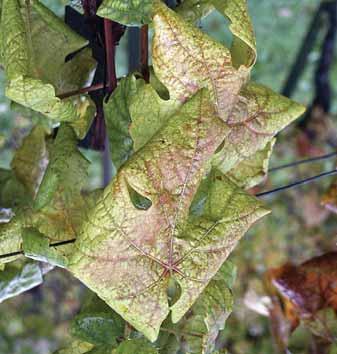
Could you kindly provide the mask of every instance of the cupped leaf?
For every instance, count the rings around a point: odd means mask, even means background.
[[[231,50],[234,64],[237,68],[241,65],[248,67],[253,66],[256,60],[256,42],[252,24],[248,13],[247,2],[246,0],[184,0],[177,10],[181,16],[193,22],[205,16],[215,9],[229,19],[231,23],[229,27],[230,30],[233,34],[234,38]]]
[[[21,266],[17,266],[11,265],[6,266],[5,271],[0,271],[0,303],[7,299],[14,297],[39,285],[43,282],[43,274],[41,268],[39,264],[35,262],[28,262]]]
[[[252,222],[265,214],[266,210],[253,198],[240,191],[237,187],[231,184],[211,194],[210,215],[194,216],[188,215],[191,202],[202,178],[208,168],[211,157],[227,133],[227,128],[216,116],[207,91],[202,90],[183,106],[177,113],[172,116],[160,132],[122,167],[113,181],[105,190],[96,207],[89,215],[77,240],[77,245],[70,269],[73,273],[138,330],[142,332],[152,341],[156,339],[161,324],[169,312],[167,293],[168,280],[173,277],[178,281],[182,289],[182,295],[172,308],[173,321],[177,322],[192,305],[222,264],[236,243]],[[129,191],[130,187],[151,201],[151,206],[146,210],[137,208],[132,202]]]
[[[100,6],[97,13],[99,16],[104,17],[122,24],[130,26],[140,25],[150,23],[154,7],[156,0],[104,0]]]
[[[87,202],[82,194],[82,190],[86,182],[88,171],[89,163],[79,151],[77,147],[77,140],[74,131],[70,126],[62,125],[59,130],[50,152],[50,161],[45,174],[41,183],[40,188],[33,205],[34,209],[31,216],[31,224],[42,233],[52,239],[62,241],[76,238],[78,229],[85,217]]]
[[[88,51],[79,55],[82,59],[76,59],[65,62],[67,56],[85,46],[87,42],[71,30],[64,23],[37,0],[32,1],[4,0],[2,4],[1,29],[2,33],[1,40],[1,49],[7,80],[6,95],[11,99],[25,106],[42,113],[52,119],[59,121],[73,121],[82,119],[83,113],[78,110],[77,103],[71,99],[62,100],[56,96],[62,94],[68,86],[79,88],[84,84],[95,64]],[[86,61],[82,56],[86,55]]]
[[[168,89],[170,94],[170,98],[179,101],[184,102],[202,87],[206,87],[210,90],[212,98],[215,103],[218,115],[225,120],[237,99],[240,89],[247,77],[247,69],[241,70],[234,69],[230,51],[225,47],[212,39],[191,24],[184,21],[181,17],[165,6],[157,6],[154,18],[153,63],[154,70],[159,79]]]
[[[228,172],[235,165],[244,160],[248,159],[258,151],[264,149],[267,144],[272,140],[275,135],[298,117],[304,112],[305,108],[301,105],[287,98],[276,93],[264,86],[252,83],[244,87],[240,93],[239,100],[226,120],[227,125],[231,128],[230,134],[214,157],[213,164],[224,173]]]
[[[264,149],[258,151],[253,155],[247,159],[243,160],[234,166],[231,170],[227,172],[226,176],[232,181],[239,186],[245,189],[251,188],[261,183],[266,177],[268,172],[269,162],[276,139],[274,138],[266,145]]]
[[[51,150],[51,158],[47,170],[32,208],[31,204],[26,204],[14,209],[14,215],[8,223],[0,223],[0,254],[20,253],[23,248],[27,257],[39,260],[63,267],[67,266],[68,256],[72,251],[73,242],[76,237],[79,226],[86,217],[88,210],[94,206],[101,192],[100,190],[82,196],[82,190],[87,172],[88,162],[77,149],[73,129],[67,126],[62,126]],[[20,254],[0,259],[0,263],[6,263],[18,258]],[[50,247],[57,243],[57,247]]]

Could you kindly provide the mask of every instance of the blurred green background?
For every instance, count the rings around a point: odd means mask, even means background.
[[[222,336],[224,341],[232,354],[264,354],[273,353],[272,342],[267,319],[250,309],[257,307],[263,293],[261,278],[266,269],[280,265],[287,261],[300,262],[324,252],[334,250],[336,243],[336,218],[319,206],[319,198],[332,180],[325,180],[313,186],[272,196],[266,199],[266,203],[273,210],[273,214],[265,219],[252,229],[231,257],[238,266],[238,278],[235,290],[235,309]],[[70,337],[68,333],[69,321],[78,310],[85,293],[85,288],[64,270],[53,270],[46,275],[44,284],[33,290],[0,304],[0,354],[46,354],[52,352],[69,341]],[[319,0],[248,0],[257,40],[258,60],[252,74],[252,79],[280,92],[303,40],[304,35],[313,15],[319,4]],[[18,147],[23,137],[30,129],[30,120],[10,111],[9,104],[4,95],[4,77],[0,72],[0,168],[9,168],[13,150]],[[274,165],[298,159],[298,150],[299,138],[295,123],[280,135],[271,163]],[[264,186],[265,189],[285,184],[292,180],[317,173],[325,169],[332,168],[334,161],[330,161],[272,174]],[[309,61],[293,98],[306,105],[310,105],[313,95],[313,72],[320,55],[320,46],[316,45],[309,56]],[[226,29],[227,23],[220,14],[213,13],[198,24],[202,29],[221,42],[226,43]],[[292,338],[290,348],[293,354],[307,353],[308,334],[303,328],[299,328]],[[89,154],[93,162],[90,174],[92,186],[101,185],[102,173],[100,154]],[[118,49],[117,69],[119,77],[127,72],[126,37]],[[62,17],[67,1],[57,0],[42,1]],[[315,148],[324,153],[327,147],[319,142]],[[335,63],[330,76],[336,79],[337,67]],[[337,111],[337,98],[333,102],[332,115]],[[318,37],[319,44],[324,34],[323,30]],[[336,84],[337,80],[331,80]]]

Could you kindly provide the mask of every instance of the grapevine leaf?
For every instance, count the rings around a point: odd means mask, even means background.
[[[144,339],[139,338],[141,339],[135,339],[129,340],[122,342],[119,346],[115,351],[114,354],[135,354],[133,353],[142,354],[158,354],[158,352],[149,342]]]
[[[65,268],[67,264],[67,257],[64,255],[62,255],[62,250],[63,251],[61,247],[56,248],[50,247],[48,238],[44,235],[40,233],[36,230],[32,228],[26,228],[22,230],[23,249],[25,256],[30,258],[51,264],[57,266]]]
[[[271,90],[261,85],[251,83],[244,88],[240,94],[238,102],[229,116],[226,122],[231,129],[230,133],[221,148],[214,157],[213,164],[224,173],[228,172],[231,169],[238,163],[249,158],[258,151],[264,149],[267,143],[272,140],[275,135],[304,112],[304,107],[285,97],[275,93]]]
[[[191,22],[195,22],[200,19],[207,16],[209,14],[214,10],[214,6],[213,5],[212,0],[184,0],[177,8],[176,10],[178,14],[186,20]]]
[[[170,324],[169,329],[162,327],[162,335],[167,331],[173,333],[166,339],[170,342],[173,336],[179,338],[183,352],[202,354],[209,354],[214,353],[215,345],[215,341],[220,331],[224,329],[225,321],[231,312],[233,303],[233,299],[230,288],[227,283],[232,284],[233,273],[235,275],[235,268],[231,262],[225,262],[216,275],[211,281],[187,314],[175,325]]]
[[[104,0],[100,6],[97,12],[98,16],[104,17],[122,24],[130,26],[135,26],[145,24],[150,22],[152,17],[153,9],[155,1],[153,0]]]
[[[201,290],[193,280],[194,279],[207,278],[211,271],[213,277],[224,261],[231,252],[239,240],[249,227],[253,223],[260,218],[269,213],[255,198],[247,194],[240,188],[231,182],[227,177],[216,171],[212,171],[208,179],[204,181],[205,187],[201,186],[202,194],[196,195],[197,208],[192,204],[192,212],[182,231],[184,235],[184,239],[190,246],[191,250],[183,257],[179,268],[182,273],[188,274],[188,277],[181,276],[177,278],[182,294],[178,301],[171,307],[172,313],[172,319],[174,323],[178,322],[187,309],[191,307],[195,298],[201,294]],[[201,196],[202,199],[198,201]]]
[[[158,79],[168,88],[171,99],[184,102],[202,87],[206,87],[210,90],[212,98],[215,102],[218,115],[225,120],[232,107],[236,100],[241,87],[247,77],[247,69],[234,69],[230,51],[225,47],[211,38],[189,23],[185,22],[181,17],[165,6],[157,6],[154,18],[154,28],[155,32],[153,42],[153,66]]]
[[[84,354],[90,352],[93,347],[94,346],[90,343],[84,342],[79,340],[75,340],[67,347],[63,349],[61,349],[54,353],[55,354]]]
[[[253,222],[268,213],[257,201],[226,180],[222,189],[215,183],[218,192],[209,194],[212,201],[205,215],[188,217],[189,207],[200,182],[209,165],[210,158],[227,133],[226,126],[215,116],[214,107],[206,90],[202,90],[176,112],[160,132],[122,167],[113,181],[105,190],[96,207],[89,215],[76,242],[77,244],[70,269],[76,276],[95,292],[126,320],[153,341],[157,338],[160,326],[169,311],[167,295],[167,285],[170,277],[175,278],[182,288],[182,295],[172,308],[172,317],[174,322],[178,321],[192,305],[232,250],[236,242]],[[145,201],[146,208],[133,204],[131,191]]]
[[[45,139],[45,129],[38,125],[33,128],[31,132],[23,141],[21,147],[17,150],[11,163],[11,166],[17,178],[27,190],[32,198],[34,198],[36,194],[46,168],[48,163],[48,154]]]
[[[133,141],[133,145],[135,153],[141,148],[164,126],[168,119],[177,109],[180,105],[179,102],[161,99],[153,87],[149,84],[143,84],[138,91],[136,96],[131,100],[129,108],[131,117],[130,134]]]
[[[24,217],[22,213],[12,218],[9,223],[0,223],[0,253],[1,255],[5,254],[9,254],[21,250],[22,240],[21,232],[22,230],[22,226],[24,223]],[[0,259],[0,264],[10,262],[20,257],[20,255],[16,255],[14,256]]]
[[[111,154],[115,167],[119,168],[131,155],[145,145],[161,128],[172,114],[176,111],[180,104],[175,101],[162,99],[151,85],[145,83],[142,79],[137,80],[132,74],[122,80],[112,96],[105,106],[105,116],[107,124],[109,137],[112,148]]]
[[[76,316],[72,323],[71,330],[73,335],[85,341],[98,345],[104,345],[117,346],[117,338],[122,338],[124,334],[125,322],[120,316],[113,311],[101,300],[95,296],[91,304],[82,310],[80,314]]]
[[[108,102],[104,107],[104,110],[108,134],[111,147],[111,158],[114,164],[117,169],[131,156],[133,151],[132,142],[129,131],[129,126],[131,123],[131,119],[128,106],[130,98],[137,93],[137,79],[132,75],[131,75],[121,81]]]
[[[80,59],[71,60],[65,63],[66,57],[86,45],[86,41],[68,28],[64,23],[37,0],[32,1],[4,0],[2,4],[1,28],[2,34],[1,48],[7,79],[6,95],[11,99],[25,106],[42,113],[52,119],[59,121],[81,120],[84,113],[77,108],[78,100],[74,103],[72,99],[62,100],[56,96],[72,83],[73,87],[80,88],[87,79],[95,63],[90,57],[90,53],[86,52],[87,60],[83,60],[83,52]],[[80,60],[82,67],[78,66]]]
[[[0,272],[0,303],[7,299],[14,297],[39,285],[43,282],[43,276],[42,271],[38,263],[34,262],[28,262],[21,266],[7,265],[5,271]]]
[[[256,42],[252,24],[248,13],[247,0],[211,0],[217,10],[227,17],[231,22],[230,29],[234,36],[234,38],[231,50],[233,61],[236,67],[243,65],[249,67],[254,66],[256,59]]]
[[[276,139],[275,138],[266,145],[264,149],[258,151],[253,155],[247,159],[243,160],[237,164],[226,174],[229,179],[244,189],[248,189],[253,187],[261,183],[265,178],[268,172],[269,162],[273,147],[275,143]]]
[[[87,177],[89,163],[77,149],[77,141],[73,129],[66,125],[62,125],[59,129],[56,139],[50,151],[50,161],[45,174],[41,183],[39,191],[34,202],[34,211],[31,216],[31,224],[42,233],[55,240],[64,240],[76,238],[78,228],[85,216],[84,213],[86,209],[87,202],[82,195],[82,191]]]
[[[253,66],[256,60],[256,42],[252,24],[248,12],[246,0],[184,0],[181,6],[178,7],[177,11],[183,18],[193,22],[209,14],[212,10],[216,9],[222,14],[229,19],[231,23],[229,27],[234,36],[234,38],[231,50],[233,61],[236,67],[243,65],[247,67]]]
[[[4,169],[0,169],[0,203],[1,207],[8,208],[14,208],[20,206],[26,205],[31,202],[31,196],[29,196],[26,189],[19,180],[18,180],[13,171]]]
[[[27,137],[23,141],[22,145],[16,150],[11,164],[12,170],[0,169],[0,203],[1,207],[10,208],[15,208],[19,206],[23,206],[31,203],[36,194],[39,185],[43,175],[48,161],[45,139],[45,133],[43,127],[35,127]]]

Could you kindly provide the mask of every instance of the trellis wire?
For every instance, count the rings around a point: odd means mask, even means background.
[[[314,176],[309,177],[305,179],[299,180],[283,186],[270,190],[262,192],[255,194],[256,197],[259,198],[263,197],[287,190],[293,188],[303,185],[311,183],[319,179],[329,176],[336,175],[337,173],[337,169],[333,169],[335,170],[324,172]],[[72,239],[64,241],[50,244],[49,247],[58,247],[74,243],[77,239]],[[23,250],[0,255],[0,259],[3,259],[21,255],[25,255],[24,254]]]

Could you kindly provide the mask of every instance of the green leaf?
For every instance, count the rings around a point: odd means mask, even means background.
[[[214,157],[213,164],[215,166],[224,173],[232,169],[235,165],[244,160],[248,159],[258,151],[264,149],[267,144],[273,139],[275,135],[302,114],[305,110],[303,106],[285,97],[275,93],[271,90],[261,85],[251,83],[242,89],[237,102],[233,110],[226,120],[227,125],[231,128],[230,133],[224,141],[221,147]]]
[[[100,191],[95,191],[87,196],[82,196],[82,189],[85,183],[89,163],[77,149],[77,141],[73,129],[68,126],[60,126],[57,137],[51,148],[49,164],[32,207],[32,199],[24,199],[25,203],[21,200],[14,210],[16,215],[8,223],[0,224],[0,255],[20,251],[22,243],[22,233],[25,228],[31,228],[35,229],[31,236],[28,236],[29,242],[27,247],[27,235],[25,250],[30,257],[49,262],[64,267],[67,261],[67,256],[72,250],[73,245],[67,244],[61,247],[53,248],[48,247],[50,243],[75,239],[80,225],[86,217],[88,210],[94,206],[99,195]],[[19,256],[1,259],[1,263],[12,261]],[[36,167],[31,165],[32,170]]]
[[[41,232],[52,239],[62,241],[75,238],[87,210],[87,202],[82,194],[82,190],[86,182],[88,171],[89,163],[79,151],[77,147],[77,141],[73,129],[66,125],[61,125],[58,131],[56,139],[50,151],[50,161],[42,181],[36,198],[34,202],[34,210],[31,216],[31,224]]]
[[[258,151],[253,155],[247,159],[243,160],[237,164],[226,174],[229,179],[241,187],[245,189],[249,189],[259,184],[266,178],[268,171],[270,157],[276,140],[275,138],[266,145],[264,149]]]
[[[225,47],[208,36],[190,23],[186,22],[178,15],[164,5],[158,6],[154,17],[153,64],[154,70],[159,80],[168,88],[171,99],[184,102],[201,88],[206,87],[210,90],[212,98],[215,104],[218,115],[225,120],[237,99],[241,87],[247,78],[248,72],[247,68],[234,69],[230,51]]]
[[[24,217],[22,213],[19,214],[12,218],[10,222],[6,223],[0,223],[0,254],[2,255],[20,251],[22,243],[22,238],[21,233],[24,222]],[[0,259],[0,264],[11,262],[20,257],[20,255],[16,255],[14,256]]]
[[[19,206],[27,205],[27,204],[31,203],[31,197],[28,193],[26,189],[19,180],[18,180],[13,171],[4,169],[0,169],[0,203],[1,207],[8,208],[15,208]]]
[[[259,202],[228,181],[214,180],[214,189],[209,194],[208,207],[202,215],[198,216],[189,215],[189,208],[203,176],[208,169],[211,157],[224,138],[227,132],[225,125],[215,116],[214,107],[206,90],[202,90],[179,110],[155,136],[124,165],[111,183],[105,190],[96,207],[88,216],[78,237],[70,269],[78,278],[94,291],[128,322],[152,341],[157,338],[160,326],[169,312],[167,293],[168,281],[172,277],[181,285],[182,295],[172,308],[172,321],[177,322],[193,304],[223,263],[238,240],[252,223],[267,213]],[[130,188],[151,202],[151,206],[146,210],[139,208],[132,201],[129,192]]]
[[[67,27],[64,23],[37,0],[32,1],[4,0],[2,4],[1,29],[2,33],[1,40],[1,48],[7,80],[6,95],[11,99],[23,105],[39,112],[54,120],[61,121],[71,121],[82,120],[83,112],[79,111],[76,100],[60,100],[57,95],[64,93],[64,89],[71,87],[78,89],[86,82],[95,64],[88,51],[81,53],[78,58],[65,62],[67,56],[85,46],[87,42]]]
[[[154,0],[103,0],[97,12],[98,16],[104,17],[122,24],[130,26],[135,26],[145,24],[150,22],[152,15],[155,2]]]
[[[65,250],[61,247],[50,247],[49,241],[47,237],[39,232],[35,229],[31,228],[26,228],[22,230],[23,249],[25,256],[30,258],[51,264],[57,266],[65,268],[68,262],[66,256],[68,248],[64,248],[66,249],[65,254],[61,254]]]
[[[5,270],[0,272],[0,303],[7,299],[14,297],[39,285],[43,282],[42,271],[38,263],[33,262],[29,262],[19,266],[8,265]]]
[[[149,342],[144,339],[134,339],[130,340],[127,340],[121,343],[114,353],[115,354],[135,354],[133,353],[142,354],[158,354],[158,352]]]
[[[104,108],[109,138],[112,147],[111,151],[112,161],[117,169],[135,152],[141,148],[158,132],[180,105],[180,103],[172,100],[163,100],[157,93],[151,84],[147,84],[141,79],[136,80],[135,75],[131,75],[121,80],[118,87]]]
[[[117,346],[117,338],[122,338],[124,334],[125,323],[123,319],[110,308],[100,299],[96,295],[91,297],[90,302],[85,306],[81,310],[80,314],[76,316],[72,322],[71,331],[73,335],[85,341],[98,345],[104,345]]]

